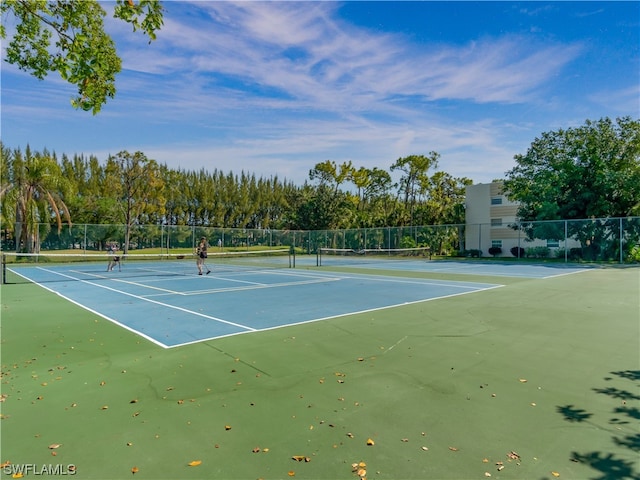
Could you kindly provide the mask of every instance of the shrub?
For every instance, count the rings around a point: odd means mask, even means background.
[[[629,249],[629,253],[626,260],[629,263],[639,263],[640,261],[640,244],[634,246]]]
[[[582,249],[581,247],[574,247],[569,250],[569,254],[568,256],[569,260],[574,261],[583,260]]]
[[[489,248],[488,253],[495,257],[497,255],[498,255],[502,253],[502,251],[501,247],[493,246]]]
[[[417,246],[416,242],[413,237],[409,236],[403,236],[400,242],[400,248],[414,248]]]
[[[551,252],[549,248],[547,247],[531,247],[526,249],[526,256],[529,258],[548,258]]]
[[[521,247],[517,247],[515,246],[510,249],[510,253],[515,257],[520,258],[524,258],[525,256],[525,249]]]
[[[550,255],[551,250],[547,247],[534,247],[536,258],[548,258]]]

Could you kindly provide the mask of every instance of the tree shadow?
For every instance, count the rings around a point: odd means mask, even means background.
[[[619,407],[615,408],[613,412],[617,414],[621,414],[631,418],[632,419],[636,420],[640,420],[640,409],[639,409],[635,407],[629,407],[623,406],[625,407]]]
[[[617,445],[628,448],[635,452],[640,452],[640,433],[633,435],[629,435],[625,437],[621,438],[614,437],[613,440]]]
[[[639,396],[628,391],[619,389],[612,387],[606,388],[597,388],[591,389],[597,393],[607,395],[613,398],[624,400],[640,400],[640,396]]]
[[[636,470],[640,462],[626,459],[613,453],[595,451],[587,453],[572,452],[570,461],[586,464],[598,473],[590,480],[640,480],[640,472]],[[612,409],[613,416],[608,423],[627,429],[629,425],[637,424],[640,419],[640,408],[628,406],[626,401],[635,401],[640,400],[640,395],[624,389],[612,387],[592,388],[593,392],[621,401],[622,405]],[[594,414],[573,405],[556,406],[558,412],[567,422],[578,423],[585,422],[590,423]],[[611,440],[616,447],[628,449],[636,456],[640,451],[640,433],[632,433],[625,436],[612,436]],[[604,377],[604,381],[611,381],[616,377],[634,383],[635,388],[640,380],[640,370],[622,370],[610,372],[611,376]]]
[[[585,454],[581,454],[576,452],[572,452],[572,460],[578,462],[587,464],[592,468],[600,472],[600,476],[594,478],[593,480],[620,480],[627,479],[636,480],[640,478],[634,471],[634,462],[622,460],[617,458],[612,454],[604,454],[600,452],[593,452]]]
[[[612,374],[625,379],[633,381],[640,381],[640,370],[622,370],[624,371],[609,372]]]
[[[575,423],[579,423],[585,421],[590,418],[593,414],[587,412],[583,409],[578,409],[571,405],[567,405],[563,406],[558,406],[557,410],[564,418],[567,421]]]

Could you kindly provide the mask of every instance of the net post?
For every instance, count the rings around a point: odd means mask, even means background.
[[[291,244],[289,251],[289,268],[295,268],[295,247],[292,245]]]

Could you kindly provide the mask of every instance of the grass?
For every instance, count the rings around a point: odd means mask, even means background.
[[[507,284],[498,289],[247,335],[242,335],[165,350],[35,285],[2,285],[2,359],[2,463],[75,465],[78,479],[118,479],[133,478],[166,479],[360,479],[351,464],[363,462],[367,479],[479,479],[488,477],[504,479],[637,479],[640,475],[637,458],[640,447],[639,345],[640,269],[600,268],[583,273],[546,279],[477,278]]]

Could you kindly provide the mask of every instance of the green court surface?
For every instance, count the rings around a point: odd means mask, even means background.
[[[548,278],[506,278],[391,271],[385,274],[503,284],[502,288],[443,298],[165,349],[38,286],[27,284],[1,286],[2,363],[1,478],[10,478],[22,467],[26,478],[36,478],[43,468],[74,465],[73,476],[80,479],[366,479],[640,479],[640,268],[595,268],[579,273]],[[352,465],[362,462],[367,474],[354,472]]]

